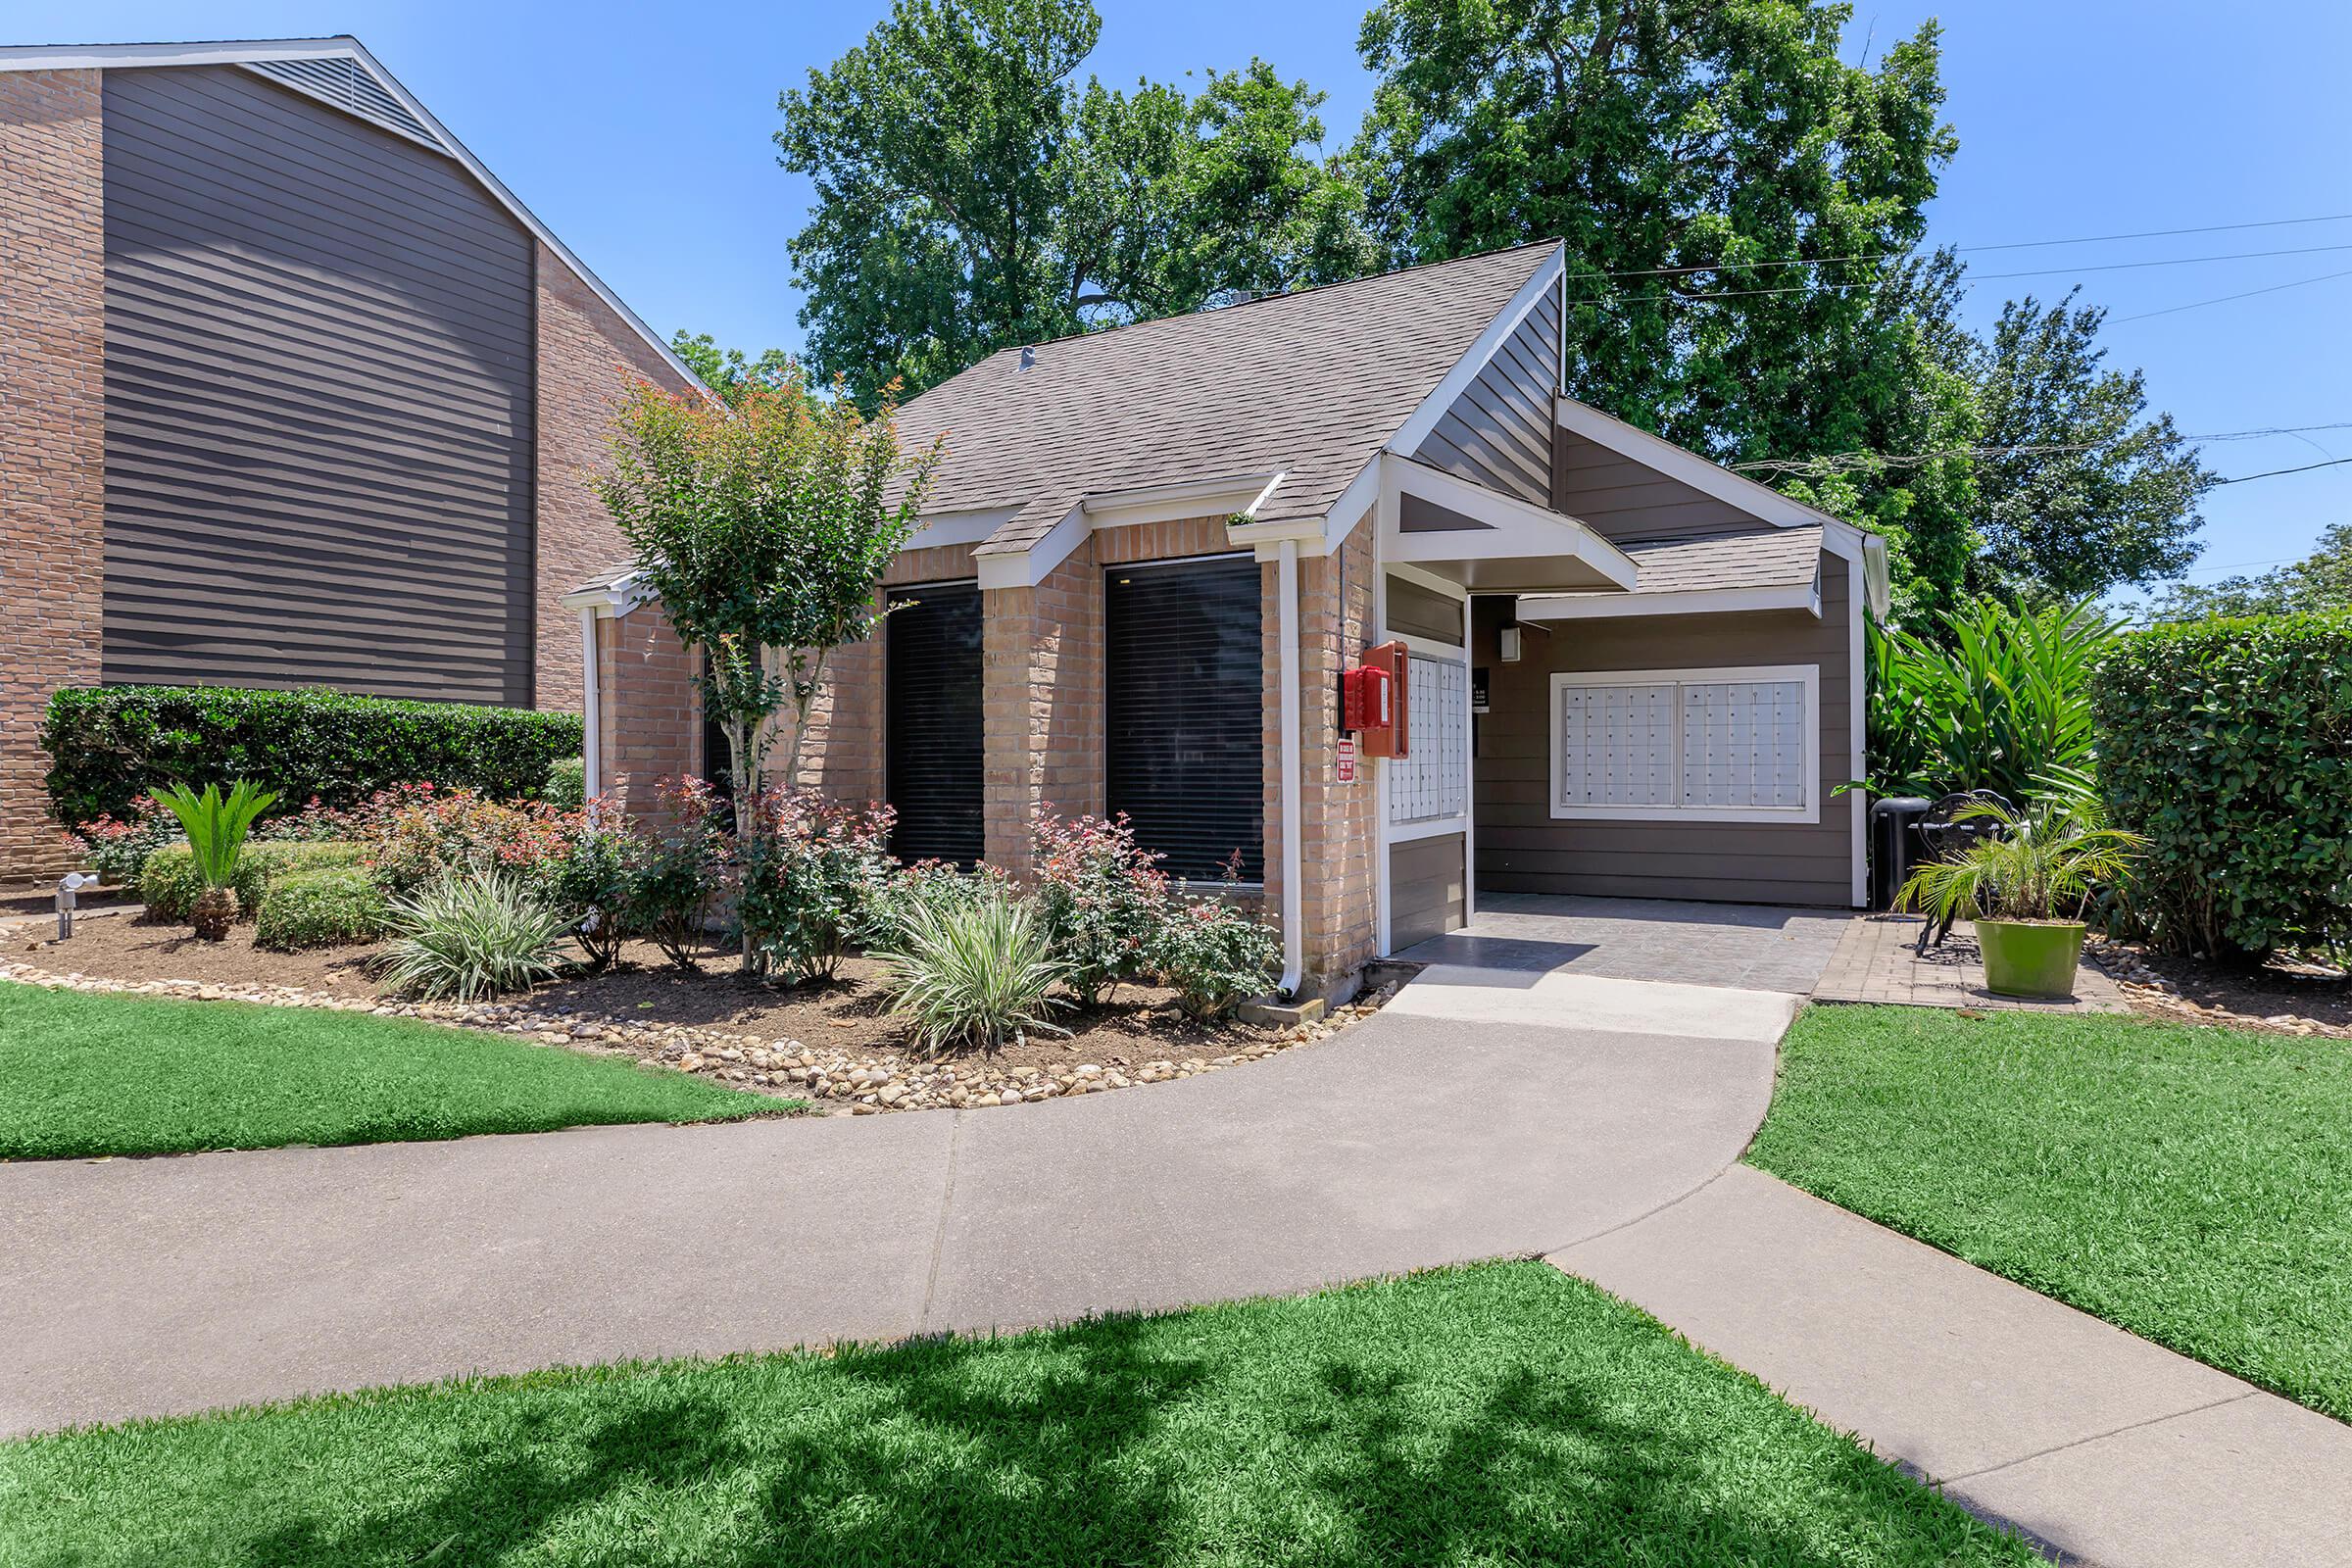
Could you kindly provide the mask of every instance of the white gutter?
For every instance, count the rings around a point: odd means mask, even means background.
[[[1299,993],[1303,976],[1300,714],[1298,543],[1296,538],[1281,539],[1278,569],[1278,638],[1280,668],[1279,713],[1282,832],[1282,913],[1283,969],[1280,992],[1296,1000]]]
[[[583,656],[584,751],[584,795],[590,802],[603,793],[601,761],[601,699],[597,643],[597,610],[592,606],[580,611]]]

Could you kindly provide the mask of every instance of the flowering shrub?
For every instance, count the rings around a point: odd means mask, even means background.
[[[136,883],[149,856],[160,847],[182,840],[183,835],[175,816],[151,796],[144,796],[133,802],[122,820],[105,814],[83,825],[79,831],[63,835],[71,851],[82,857],[105,884],[118,887]]]
[[[626,904],[628,927],[656,943],[674,966],[695,970],[705,939],[705,923],[731,858],[729,841],[721,827],[729,809],[710,780],[691,777],[665,778],[655,787],[658,806],[654,826],[639,831],[628,874]]]
[[[601,973],[617,960],[624,943],[640,933],[639,879],[651,848],[645,839],[624,829],[596,826],[592,815],[580,830],[527,870],[526,881],[542,900],[572,919],[571,934],[582,950],[588,972]]]
[[[376,881],[394,896],[410,894],[451,871],[478,868],[501,870],[530,880],[542,863],[561,856],[593,826],[584,811],[559,811],[537,803],[501,805],[470,789],[439,789],[425,781],[379,793],[359,810],[361,839],[368,846],[368,859]]]
[[[298,813],[270,819],[256,825],[253,835],[257,840],[275,842],[336,842],[362,839],[372,815],[399,798],[399,790],[377,791],[368,802],[347,808],[327,808],[318,796],[313,795]]]
[[[888,882],[894,865],[885,845],[896,814],[887,805],[841,806],[809,793],[779,788],[762,792],[752,808],[750,833],[736,845],[737,917],[750,940],[755,961],[763,972],[779,972],[793,982],[833,977],[843,952],[866,908]]]
[[[1223,1017],[1242,1002],[1264,991],[1280,958],[1280,934],[1221,899],[1206,897],[1180,901],[1155,932],[1151,944],[1151,962],[1164,983],[1176,991],[1179,1007],[1189,1015],[1200,1019]]]
[[[1006,888],[1009,880],[997,868],[983,864],[968,874],[950,862],[928,859],[899,869],[870,890],[855,921],[852,938],[868,952],[877,954],[902,949],[917,906],[939,906],[975,902],[990,890]]]
[[[1063,968],[1065,985],[1087,1005],[1100,1004],[1121,981],[1137,978],[1147,968],[1147,949],[1154,931],[1169,917],[1168,880],[1154,865],[1159,857],[1139,847],[1124,812],[1112,820],[1090,815],[1064,817],[1048,813],[1035,822],[1032,835],[1040,917],[1055,961]]]

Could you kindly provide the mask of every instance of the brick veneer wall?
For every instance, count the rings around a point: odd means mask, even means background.
[[[626,547],[588,480],[607,459],[607,432],[612,406],[630,375],[677,391],[689,383],[542,242],[536,246],[536,308],[535,483],[536,487],[534,705],[542,710],[580,710],[580,640],[574,612],[563,609],[561,598],[592,575],[627,556]]]
[[[95,684],[99,677],[104,505],[104,303],[102,93],[98,71],[0,73],[0,555],[8,581],[8,614],[0,619],[0,879],[55,874],[67,863],[43,783],[48,761],[36,735],[49,695],[60,686]]]
[[[703,773],[703,712],[694,653],[682,644],[658,606],[643,606],[625,615],[597,618],[600,762],[599,779],[604,795],[618,797],[632,814],[645,814],[655,807],[655,785],[664,777]],[[571,643],[580,646],[575,612]]]

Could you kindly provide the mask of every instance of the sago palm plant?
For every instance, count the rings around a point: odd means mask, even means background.
[[[201,890],[190,907],[195,935],[204,941],[223,941],[236,910],[235,877],[251,825],[277,798],[274,792],[260,790],[249,780],[239,780],[224,799],[217,784],[208,784],[201,795],[182,782],[155,790],[153,798],[178,819],[188,842],[192,866]]]
[[[900,914],[894,947],[883,955],[893,1013],[906,1021],[918,1047],[928,1055],[960,1044],[991,1053],[1029,1030],[1067,1033],[1046,1019],[1046,1011],[1062,1004],[1050,993],[1065,976],[1064,966],[1051,958],[1046,933],[1030,903],[991,883],[974,896],[918,898]]]
[[[2078,920],[2095,889],[2128,879],[2142,840],[2136,835],[2105,825],[2087,804],[2044,801],[2022,812],[1995,802],[1983,802],[1960,812],[1954,820],[1982,819],[1999,823],[2001,833],[1980,840],[1962,857],[1920,865],[1903,888],[1897,906],[1934,913],[1938,918],[2025,922]]]

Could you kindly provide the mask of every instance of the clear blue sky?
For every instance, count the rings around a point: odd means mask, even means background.
[[[846,4],[300,3],[293,0],[14,0],[1,42],[74,42],[355,33],[658,330],[688,326],[751,350],[799,342],[785,243],[802,220],[808,190],[772,162],[775,93],[851,47],[882,11],[882,0]],[[2352,213],[2352,109],[2342,66],[2352,55],[2352,9],[2335,0],[2260,0],[2220,10],[2201,0],[1863,0],[1848,41],[1849,57],[1943,17],[1947,88],[1962,147],[1932,211],[1933,238],[1965,246]],[[2110,325],[2113,360],[2146,368],[2152,399],[2191,434],[2352,421],[2352,275],[2259,297]],[[1354,52],[1361,1],[1154,5],[1100,0],[1105,26],[1093,69],[1111,82],[1242,64],[1254,52],[1325,88],[1332,146],[1351,135],[1371,87]],[[1971,311],[1988,318],[2009,291],[2064,292],[2070,268],[2230,252],[2342,245],[2316,254],[2075,273],[2117,318],[2352,269],[2352,221],[1979,255],[1978,272],[2058,269],[2063,275],[1980,282]],[[2217,489],[2207,502],[2205,578],[2296,556],[2330,522],[2352,515],[2352,466]],[[2352,428],[2208,445],[2209,465],[2231,475],[2352,455]]]

